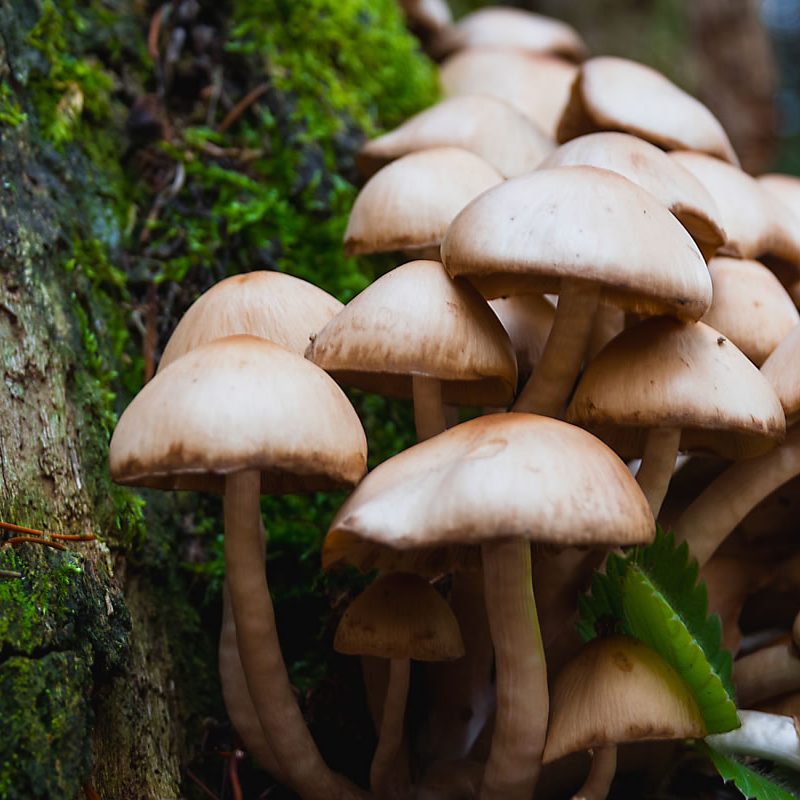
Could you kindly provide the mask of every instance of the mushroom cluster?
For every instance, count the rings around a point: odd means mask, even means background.
[[[721,546],[753,508],[800,472],[800,317],[787,287],[800,286],[800,185],[783,176],[749,177],[741,169],[725,130],[707,108],[650,68],[619,58],[589,57],[579,34],[567,25],[516,9],[485,8],[453,24],[444,5],[433,1],[403,3],[409,20],[440,64],[445,100],[364,146],[357,161],[366,181],[354,204],[343,243],[347,254],[405,253],[409,258],[343,306],[320,289],[284,274],[251,272],[226,279],[197,300],[174,331],[157,374],[123,413],[111,443],[111,476],[124,484],[224,494],[226,577],[220,666],[227,709],[249,752],[280,781],[308,800],[360,797],[529,800],[553,783],[582,797],[604,798],[615,775],[617,746],[630,741],[703,738],[710,730],[688,685],[663,656],[611,628],[583,647],[574,631],[579,596],[611,550],[652,542],[658,521],[670,523],[708,576],[712,606],[723,617],[725,643],[738,648],[738,618],[749,594],[765,587],[769,570],[740,571],[736,592],[730,591],[730,564],[741,565],[742,542]],[[301,717],[282,659],[265,572],[259,494],[319,491],[356,486],[331,523],[322,555],[325,570],[347,565],[378,576],[343,615],[333,646],[363,659],[378,741],[367,791],[327,768]],[[792,738],[775,714],[798,708],[800,657],[788,637],[780,640],[738,659],[734,675],[742,703],[767,708],[783,742]],[[418,443],[366,473],[366,438],[341,386],[413,400]],[[776,758],[747,738],[759,720],[747,716],[741,733],[708,741],[718,748]],[[670,490],[671,480],[711,456],[689,504]],[[406,723],[407,696],[425,686],[430,700],[427,716],[413,732]],[[588,775],[585,758],[559,774],[560,758],[592,751]],[[782,579],[796,588],[798,573],[783,564]],[[410,660],[421,661],[419,682],[410,681]],[[550,761],[554,775],[536,786]]]

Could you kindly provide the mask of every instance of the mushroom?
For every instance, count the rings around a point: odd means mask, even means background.
[[[738,714],[742,723],[741,727],[735,730],[706,737],[705,742],[714,749],[725,754],[767,759],[795,770],[800,770],[800,735],[798,735],[797,720],[790,717],[749,710],[739,710]]]
[[[794,692],[800,689],[800,656],[797,645],[790,637],[784,637],[781,641],[760,649],[737,660],[734,664],[734,680],[739,704],[748,708],[790,692]]]

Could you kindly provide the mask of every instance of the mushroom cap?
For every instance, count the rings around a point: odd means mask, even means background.
[[[784,415],[775,392],[753,364],[726,338],[702,322],[685,324],[669,318],[652,318],[627,329],[610,342],[587,367],[567,411],[569,420],[583,425],[609,443],[626,458],[642,455],[647,430],[658,427],[682,428],[681,450],[707,450],[729,458],[752,457],[768,450],[786,433]]]
[[[800,366],[800,327],[795,327],[775,349],[761,367],[761,373],[770,383],[777,394],[782,405],[789,425],[794,424],[800,417]]]
[[[422,661],[440,661],[457,659],[464,655],[464,646],[457,620],[448,603],[425,579],[411,573],[392,573],[379,577],[351,603],[340,620],[334,640],[334,649],[338,652],[351,655],[362,655],[390,659],[412,659]]]
[[[483,191],[502,182],[502,176],[492,167],[475,154],[456,147],[440,147],[408,154],[387,165],[376,173],[359,192],[350,214],[344,240],[345,252],[352,255],[438,246],[452,220],[461,209]]]
[[[412,397],[412,375],[441,379],[443,401],[457,405],[507,405],[513,400],[517,379],[516,361],[509,338],[485,301],[470,284],[450,279],[441,263],[433,261],[413,261],[386,273],[358,295],[314,337],[306,356],[334,377],[338,382],[381,394]]]
[[[355,484],[366,470],[366,439],[357,415],[338,385],[323,371],[305,359],[269,341],[251,336],[231,336],[200,346],[173,362],[144,386],[119,419],[110,444],[109,459],[112,478],[119,483],[165,489],[223,491],[225,474],[258,468],[262,473],[262,492],[271,494],[328,489]]]
[[[738,159],[722,126],[708,108],[651,67],[623,58],[603,56],[590,59],[582,65],[557,131],[557,140],[561,142],[598,130],[617,130],[631,133],[667,150],[684,149],[705,153],[738,165]]]
[[[420,29],[429,34],[451,25],[453,21],[451,12],[446,0],[401,0],[400,4],[410,27]]]
[[[705,737],[707,731],[698,706],[690,690],[674,669],[655,652],[639,641],[625,636],[594,639],[584,646],[576,657],[566,665],[556,677],[551,694],[551,711],[543,762],[549,763],[570,753],[625,742]]]
[[[442,244],[442,259],[450,275],[468,277],[487,298],[531,292],[559,292],[562,278],[599,283],[605,301],[639,313],[669,313],[687,319],[698,319],[711,303],[711,283],[705,261],[693,240],[672,214],[650,194],[618,174],[594,167],[576,166],[541,170],[510,180],[480,196],[455,218]]]
[[[439,79],[445,95],[491,95],[507,102],[531,120],[550,138],[554,139],[557,126],[569,99],[571,87],[578,70],[575,65],[550,56],[536,56],[517,51],[482,48],[462,50],[452,55],[440,66]]]
[[[711,260],[708,264],[713,286],[712,305],[702,320],[728,338],[752,361],[759,366],[800,321],[800,316],[791,298],[772,272],[757,261],[720,257]]]
[[[800,177],[793,175],[788,175],[776,173],[762,175],[757,178],[758,183],[771,195],[786,207],[800,221]]]
[[[465,15],[453,25],[443,29],[431,44],[430,51],[435,57],[442,57],[457,50],[485,47],[498,47],[540,54],[551,54],[578,61],[586,57],[586,47],[576,30],[565,22],[521,9],[493,6],[479,9]]]
[[[366,143],[358,154],[357,163],[362,174],[370,175],[386,163],[409,153],[440,146],[455,146],[474,153],[496,169],[504,177],[512,177],[534,170],[553,149],[553,143],[533,122],[505,101],[489,95],[463,95],[446,99],[412,117],[397,128]]]
[[[159,371],[187,352],[212,340],[238,334],[247,334],[267,339],[299,355],[303,355],[312,334],[319,330],[343,308],[342,303],[328,293],[308,282],[284,273],[269,271],[256,271],[229,277],[214,285],[193,303],[177,325],[166,346],[159,365]]]
[[[355,536],[397,549],[469,544],[519,537],[555,546],[602,546],[650,542],[654,535],[654,522],[643,495],[623,463],[609,448],[581,429],[553,419],[530,414],[510,413],[484,416],[456,426],[389,459],[370,473],[340,509],[329,530],[330,547],[335,547],[337,539]]]
[[[720,214],[712,197],[702,184],[687,170],[679,165],[656,146],[629,134],[616,132],[599,132],[579,137],[562,145],[542,162],[541,168],[583,165],[599,167],[619,173],[652,194],[675,215],[697,242],[707,244],[713,251],[725,242],[725,237]]]
[[[722,219],[727,238],[717,255],[727,255],[739,258],[752,258],[761,259],[770,257],[795,267],[794,272],[800,267],[800,226],[790,211],[770,194],[754,179],[739,168],[702,154],[680,151],[669,155],[691,172],[706,188],[714,199]]]

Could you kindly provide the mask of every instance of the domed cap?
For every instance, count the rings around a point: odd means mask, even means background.
[[[463,281],[452,281],[438,261],[413,261],[386,273],[357,296],[315,336],[306,356],[342,383],[382,394],[405,397],[412,397],[412,375],[441,379],[443,401],[457,405],[509,405],[516,389],[516,362],[509,338],[485,301],[472,286]]]
[[[357,162],[361,173],[369,175],[387,163],[408,153],[440,146],[455,146],[474,153],[491,165],[504,177],[512,177],[534,170],[552,150],[554,146],[550,139],[530,120],[503,100],[487,95],[465,95],[447,99],[419,113],[394,130],[366,143],[358,155]]]
[[[704,252],[716,250],[726,239],[719,212],[711,195],[693,175],[652,144],[629,134],[614,132],[600,132],[579,137],[562,145],[542,163],[541,168],[583,165],[595,166],[619,173],[652,194],[676,216]]]
[[[708,450],[724,457],[737,458],[757,455],[770,449],[785,433],[784,415],[775,393],[754,365],[725,337],[703,323],[682,323],[665,317],[647,320],[626,330],[609,343],[587,367],[567,411],[567,418],[586,427],[608,442],[626,458],[642,455],[646,431],[661,427],[682,428],[681,450]]]
[[[538,171],[511,180],[485,193],[457,215],[442,244],[442,260],[450,274],[468,277],[487,298],[535,291],[558,293],[562,280],[578,279],[599,284],[605,301],[639,313],[667,313],[689,319],[699,319],[711,303],[711,282],[704,259],[685,229],[653,196],[616,173],[592,167],[563,167]]]
[[[791,298],[772,272],[757,261],[719,257],[711,260],[709,266],[713,287],[712,305],[702,320],[728,338],[756,365],[760,366],[770,354],[800,321],[800,316]]]
[[[466,49],[451,56],[440,66],[439,79],[445,95],[491,95],[507,102],[531,120],[549,137],[554,139],[557,126],[569,99],[571,87],[578,70],[575,65],[553,57],[529,55],[521,52],[493,49]]]
[[[446,0],[401,0],[400,4],[405,15],[410,28],[429,34],[440,30],[452,24],[452,15]]]
[[[597,130],[616,130],[631,133],[667,150],[682,149],[703,152],[737,165],[738,159],[721,124],[705,106],[652,68],[627,59],[605,56],[591,59],[583,64],[572,90],[570,101],[559,124],[557,138],[560,143]]]
[[[795,327],[777,347],[764,363],[761,369],[762,375],[770,382],[777,394],[784,409],[788,424],[795,424],[800,417],[800,327]]]
[[[561,21],[520,9],[501,7],[488,7],[468,13],[453,25],[443,29],[432,43],[430,49],[433,56],[442,57],[454,51],[470,48],[493,47],[520,50],[535,53],[556,55],[575,60],[582,60],[586,55],[586,47],[578,33],[569,25]]]
[[[654,522],[645,499],[624,464],[612,451],[585,431],[557,420],[530,414],[508,413],[480,417],[452,428],[387,460],[366,477],[336,515],[328,535],[334,542],[338,536],[350,534],[398,549],[442,546],[455,543],[476,544],[486,541],[518,537],[556,546],[603,546],[649,542],[654,535]]]
[[[551,694],[551,711],[543,762],[550,763],[570,753],[620,743],[637,741],[700,738],[706,736],[706,729],[697,703],[688,687],[673,668],[656,653],[645,645],[629,637],[615,636],[593,640],[584,646],[576,658],[567,664],[556,677]]]
[[[308,282],[284,273],[268,271],[256,271],[228,277],[216,284],[198,298],[186,312],[170,337],[159,365],[159,371],[185,353],[215,339],[238,334],[247,334],[267,339],[302,356],[309,342],[310,335],[321,329],[343,306],[339,301],[321,289]]]
[[[442,147],[409,154],[379,170],[366,184],[359,193],[350,214],[344,242],[347,255],[438,247],[451,221],[462,208],[483,191],[502,182],[502,176],[492,167],[473,153],[454,147]]]
[[[788,209],[794,215],[796,219],[800,219],[800,176],[773,173],[760,176],[757,181],[765,190]]]
[[[111,441],[109,457],[112,478],[119,483],[165,489],[222,491],[226,473],[255,469],[262,471],[262,492],[275,493],[322,490],[356,483],[366,469],[366,438],[355,411],[334,381],[314,364],[266,340],[250,336],[232,336],[198,347],[159,372],[137,395],[120,418]]]
[[[788,209],[774,199],[756,180],[738,168],[701,154],[688,152],[677,152],[669,155],[687,169],[703,184],[715,200],[720,213],[727,238],[726,243],[718,250],[718,255],[728,255],[738,258],[774,258],[796,266],[800,266],[800,227]]]
[[[444,661],[463,657],[465,650],[458,623],[448,603],[425,579],[410,573],[393,573],[379,577],[351,603],[340,621],[334,640],[334,649],[338,652],[351,655],[363,655],[389,659],[412,659],[422,661]]]

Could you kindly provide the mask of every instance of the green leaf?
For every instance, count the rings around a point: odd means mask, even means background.
[[[726,783],[732,782],[744,797],[754,800],[794,800],[800,797],[800,788],[796,776],[780,771],[765,772],[757,770],[732,757],[724,755],[703,744],[697,744],[698,749],[710,759],[719,773]]]
[[[655,541],[646,547],[633,548],[625,557],[609,556],[605,575],[595,574],[589,595],[579,601],[580,620],[577,629],[584,640],[614,632],[621,632],[639,639],[661,655],[681,676],[693,692],[709,733],[723,732],[738,727],[731,675],[732,663],[730,654],[721,648],[721,625],[717,615],[709,616],[706,586],[697,583],[698,571],[697,561],[690,559],[687,544],[676,546],[672,534],[665,533],[659,528]]]

